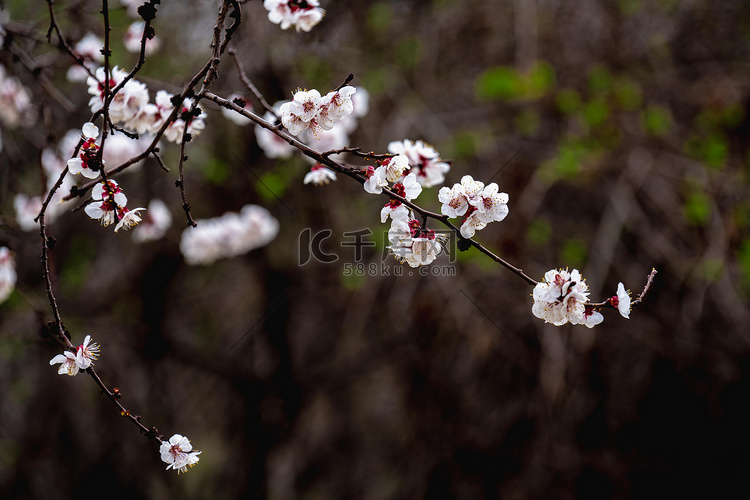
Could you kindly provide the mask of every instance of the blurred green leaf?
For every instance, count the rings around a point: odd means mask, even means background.
[[[641,114],[641,127],[647,134],[659,137],[665,135],[670,129],[672,125],[672,119],[670,111],[666,107],[655,105],[650,105]]]
[[[288,184],[287,180],[282,173],[275,171],[271,171],[261,176],[259,180],[256,183],[256,191],[263,200],[267,202],[271,202],[283,196],[287,188]]]
[[[557,109],[562,113],[566,115],[569,115],[577,111],[581,105],[581,98],[578,92],[572,89],[562,89],[557,93],[555,101]]]
[[[215,185],[222,186],[229,178],[231,174],[231,168],[226,163],[215,157],[210,160],[204,165],[203,174],[205,179]]]
[[[549,241],[552,233],[551,224],[545,219],[539,218],[531,221],[526,232],[526,237],[529,242],[535,245],[540,246],[547,244]]]
[[[607,101],[603,98],[596,98],[585,104],[583,108],[583,116],[585,121],[590,128],[595,128],[599,126],[609,117],[610,111]]]
[[[420,43],[418,39],[414,37],[410,37],[398,43],[398,44],[395,48],[395,59],[397,63],[401,68],[408,69],[415,67],[419,60],[420,54]]]
[[[540,125],[540,118],[538,113],[533,109],[525,108],[515,118],[514,122],[516,130],[522,135],[526,136],[530,136],[534,134]]]
[[[555,73],[553,68],[549,63],[542,61],[537,61],[527,75],[521,75],[525,88],[525,97],[535,99],[541,98],[547,94],[553,86],[555,82]]]
[[[523,83],[515,69],[503,66],[499,66],[490,69],[481,74],[477,79],[475,88],[476,94],[479,98],[486,100],[507,100],[519,98],[523,95]]]
[[[387,85],[388,73],[384,68],[373,68],[362,73],[360,79],[364,88],[366,88],[371,97],[377,95],[382,94]]]
[[[563,262],[568,266],[572,268],[581,268],[586,263],[588,256],[588,251],[585,242],[577,238],[573,238],[566,241],[561,248],[560,255],[561,262]]]
[[[304,79],[311,88],[319,89],[322,95],[328,92],[331,82],[331,69],[329,63],[321,59],[308,54],[306,57],[302,58],[300,65],[300,70]]]
[[[683,207],[683,214],[686,221],[692,225],[703,226],[707,221],[711,212],[710,200],[704,192],[696,190],[689,194],[685,204]]]
[[[623,15],[629,16],[637,13],[640,8],[640,0],[618,0],[618,6]]]
[[[465,130],[455,133],[446,151],[446,157],[451,158],[456,161],[461,160],[465,160],[469,158],[473,158],[476,154],[477,146],[479,142],[478,134],[474,132]]]
[[[723,259],[705,259],[702,264],[701,271],[703,278],[707,281],[712,282],[720,279],[723,273],[724,269],[724,263]]]
[[[589,89],[594,94],[603,94],[607,93],[612,89],[613,81],[612,75],[606,67],[600,65],[593,67],[589,73]]]
[[[641,87],[635,82],[627,77],[620,77],[615,81],[614,92],[615,100],[622,109],[629,111],[633,111],[637,109],[641,106],[643,98],[643,93]]]
[[[392,9],[389,3],[383,2],[378,2],[371,6],[367,15],[367,27],[372,31],[379,34],[386,32],[391,23],[392,13]]]
[[[688,139],[684,146],[684,151],[689,155],[701,161],[712,168],[720,168],[725,165],[729,152],[729,145],[725,136],[721,132],[716,132],[706,137],[694,136]]]

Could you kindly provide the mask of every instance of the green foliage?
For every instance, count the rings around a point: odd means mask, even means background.
[[[514,122],[516,130],[522,135],[529,136],[533,135],[537,130],[540,124],[540,118],[538,113],[533,109],[525,108],[516,116]]]
[[[256,191],[263,201],[270,202],[282,197],[288,187],[288,180],[281,169],[264,173],[256,182]]]
[[[712,258],[714,259],[707,259],[702,262],[701,271],[702,277],[707,281],[712,282],[720,279],[723,274],[724,270],[724,260],[722,259]]]
[[[746,291],[750,294],[750,237],[743,238],[736,255],[742,276],[742,284]]]
[[[606,67],[599,65],[591,69],[589,73],[589,89],[592,94],[604,94],[609,93],[613,85],[613,77]]]
[[[527,73],[520,72],[514,68],[505,66],[498,66],[487,70],[476,79],[475,92],[478,98],[485,100],[512,100],[527,99],[534,100],[543,97],[549,93],[555,82],[555,72],[551,65],[545,62],[537,62]]]
[[[418,39],[414,37],[410,37],[399,42],[395,49],[395,60],[400,67],[404,69],[410,69],[416,66],[419,60],[420,54],[420,43]]]
[[[330,64],[326,61],[310,54],[300,61],[300,71],[310,88],[320,89],[321,93],[325,94],[331,85],[331,69]]]
[[[581,98],[579,93],[572,89],[562,89],[557,93],[555,101],[557,109],[562,113],[566,115],[572,114],[579,110],[581,106]]]
[[[573,238],[564,242],[560,251],[560,261],[573,268],[581,269],[588,259],[588,252],[586,243],[578,238]]]
[[[706,224],[711,213],[711,209],[710,198],[702,191],[696,189],[689,194],[683,208],[683,215],[686,221],[690,224],[698,226],[702,226]]]
[[[545,219],[539,218],[531,221],[526,231],[526,237],[529,242],[535,245],[540,246],[544,245],[548,243],[552,234],[552,229],[550,223]]]
[[[597,97],[584,105],[583,110],[583,117],[587,125],[591,128],[595,128],[603,124],[605,120],[609,117],[610,109],[606,99],[602,97]]]
[[[231,167],[217,157],[212,157],[203,165],[203,175],[205,179],[215,185],[220,186],[224,185],[231,175]]]
[[[66,295],[74,295],[78,293],[84,284],[89,273],[92,261],[94,262],[97,251],[97,245],[91,235],[80,233],[76,233],[72,236],[71,245],[71,249],[68,257],[65,262],[61,267],[61,275],[59,281],[62,292]],[[92,220],[87,222],[91,224],[97,222]]]
[[[613,90],[614,96],[617,103],[622,109],[629,111],[637,110],[641,106],[643,99],[643,92],[640,85],[626,76],[616,78]]]
[[[726,163],[729,152],[729,146],[728,141],[722,132],[718,131],[704,137],[698,136],[694,136],[688,139],[684,146],[685,152],[691,156],[703,162],[708,166],[718,169],[723,167]]]
[[[668,109],[662,106],[652,105],[646,107],[641,113],[640,119],[642,129],[649,135],[660,137],[666,135],[669,131],[672,125],[672,119],[671,114]]]
[[[381,34],[386,32],[391,23],[392,15],[392,9],[389,3],[383,2],[379,2],[372,5],[370,8],[366,18],[367,26],[373,33]]]
[[[446,157],[452,158],[453,160],[458,161],[474,157],[476,155],[477,147],[480,142],[480,138],[478,133],[466,130],[458,132],[452,137],[452,140],[445,150],[447,154]]]
[[[632,15],[638,12],[640,8],[640,0],[618,0],[618,6],[623,15],[628,16]]]
[[[545,181],[550,183],[560,179],[568,179],[575,178],[581,171],[581,165],[587,161],[592,159],[598,155],[599,149],[597,145],[579,138],[569,138],[561,141],[559,147],[557,156],[543,163],[540,168],[540,177]]]

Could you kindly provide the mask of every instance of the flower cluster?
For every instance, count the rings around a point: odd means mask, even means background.
[[[388,146],[388,151],[395,154],[404,155],[408,158],[410,172],[415,173],[418,181],[421,185],[428,188],[443,183],[445,174],[450,170],[450,163],[443,161],[433,147],[420,140],[413,142],[407,139],[402,141],[393,141]]]
[[[85,207],[86,214],[93,219],[99,219],[102,226],[107,226],[113,223],[117,222],[114,232],[118,232],[121,229],[127,230],[136,225],[142,220],[138,213],[146,208],[138,208],[130,210],[126,207],[127,202],[127,198],[116,181],[112,180],[108,180],[105,182],[101,182],[95,185],[91,192],[91,196],[94,201]]]
[[[569,273],[565,270],[552,269],[545,274],[544,281],[537,284],[533,291],[534,304],[531,310],[535,316],[557,326],[570,322],[572,324],[582,324],[590,328],[602,322],[603,317],[588,300],[588,287],[577,269]]]
[[[197,227],[190,227],[184,230],[181,238],[180,249],[188,265],[209,265],[219,259],[232,257],[243,254],[253,249],[264,246],[274,239],[279,229],[279,222],[266,209],[255,205],[245,205],[239,214],[231,212],[217,218],[196,221]]]
[[[161,460],[168,464],[167,470],[172,469],[177,470],[179,475],[180,472],[185,472],[190,468],[197,464],[201,451],[193,451],[192,445],[187,437],[175,433],[168,441],[162,441],[160,447]]]
[[[134,79],[130,79],[124,85],[110,100],[109,115],[113,123],[137,134],[156,134],[172,113],[177,103],[181,106],[176,118],[164,132],[164,137],[169,141],[177,143],[181,140],[186,121],[188,125],[187,133],[193,136],[199,135],[205,128],[206,114],[200,108],[190,111],[193,103],[192,99],[185,99],[182,103],[176,102],[173,95],[161,89],[156,93],[154,103],[149,102],[149,92],[146,85]],[[93,113],[102,109],[105,101],[105,69],[101,67],[96,70],[95,77],[89,77],[87,81],[90,98],[89,105]],[[127,76],[126,72],[116,67],[111,70],[109,77],[109,86],[110,92],[124,81]]]
[[[309,91],[299,90],[294,94],[292,101],[283,103],[280,107],[281,122],[291,135],[295,136],[308,129],[316,136],[322,130],[328,131],[332,129],[334,124],[353,112],[352,96],[356,91],[355,87],[345,86],[338,90],[329,92],[323,97],[315,88]]]
[[[327,184],[332,181],[336,181],[336,173],[332,170],[317,162],[306,175],[304,179],[304,184],[308,184],[311,183],[317,186]]]
[[[66,78],[71,82],[76,82],[85,81],[89,75],[89,71],[94,71],[96,65],[104,60],[104,55],[100,52],[103,48],[103,41],[95,34],[88,32],[74,47],[75,52],[83,59],[82,65],[74,64],[67,70]]]
[[[133,240],[137,243],[142,243],[159,239],[165,235],[172,223],[172,216],[168,208],[164,202],[158,199],[154,199],[149,203],[147,213],[143,218],[143,222],[133,231]]]
[[[33,120],[31,96],[28,90],[17,78],[7,75],[4,67],[0,64],[0,123],[5,127],[12,128],[29,123]]]
[[[502,221],[507,215],[509,211],[507,205],[509,198],[506,193],[498,193],[499,188],[495,182],[486,186],[480,181],[475,181],[471,176],[467,175],[461,179],[461,184],[456,184],[451,188],[444,187],[440,189],[438,199],[442,203],[441,213],[450,217],[464,216],[460,231],[464,238],[472,238],[476,231],[484,228],[489,223],[495,221]]]
[[[308,32],[321,21],[325,13],[324,9],[320,8],[318,0],[264,0],[263,4],[268,12],[268,17],[271,22],[275,24],[280,24],[280,27],[285,30],[294,25],[297,31],[303,31]]]
[[[14,258],[10,250],[6,247],[0,247],[0,303],[4,302],[14,290],[17,277]]]
[[[76,352],[66,351],[62,354],[59,354],[50,360],[50,365],[61,364],[57,374],[65,374],[70,376],[74,376],[81,370],[85,370],[94,364],[93,362],[98,358],[100,347],[96,342],[91,342],[91,337],[87,335],[82,344],[76,348]]]
[[[417,267],[421,265],[427,265],[433,262],[443,249],[444,235],[437,236],[434,231],[422,227],[419,221],[408,216],[404,218],[393,219],[388,235],[391,246],[388,247],[396,258],[403,263],[407,263],[410,267]]]

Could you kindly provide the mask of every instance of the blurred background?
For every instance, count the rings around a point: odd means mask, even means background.
[[[537,280],[552,268],[580,269],[596,302],[613,295],[620,280],[637,296],[652,268],[660,271],[645,302],[626,320],[610,309],[598,327],[550,326],[531,315],[531,286],[474,250],[440,256],[423,275],[384,255],[386,225],[378,221],[385,198],[369,195],[347,177],[322,187],[302,184],[310,163],[300,156],[277,160],[266,158],[251,128],[227,121],[216,106],[205,102],[207,129],[187,145],[186,189],[195,219],[208,219],[253,203],[265,207],[280,223],[279,235],[265,247],[206,266],[188,266],[178,248],[185,222],[176,181],[178,146],[162,145],[167,174],[152,160],[117,177],[133,207],[164,199],[175,221],[163,240],[139,244],[78,212],[64,212],[47,230],[58,241],[50,260],[62,318],[77,345],[87,333],[103,346],[96,370],[107,385],[121,389],[123,404],[164,435],[185,434],[202,453],[199,464],[183,476],[165,470],[156,446],[123,419],[87,376],[59,377],[48,361],[61,351],[44,326],[52,319],[41,278],[39,230],[23,231],[14,217],[14,195],[44,192],[39,153],[90,118],[86,85],[65,79],[71,59],[45,40],[49,14],[45,2],[4,1],[6,34],[0,62],[34,97],[27,121],[3,127],[0,175],[0,243],[16,253],[18,288],[0,308],[0,498],[214,498],[323,499],[516,498],[520,499],[747,498],[750,457],[750,201],[749,195],[750,3],[706,0],[322,1],[327,15],[309,34],[279,29],[258,0],[245,3],[235,45],[247,73],[270,103],[289,97],[295,88],[334,89],[351,73],[370,96],[368,113],[351,136],[351,144],[380,153],[394,140],[425,140],[454,163],[445,180],[449,187],[467,173],[510,194],[510,216],[476,234],[480,241]],[[162,44],[136,77],[151,89],[177,92],[208,60],[217,7],[214,1],[162,1],[154,26]],[[55,1],[57,19],[72,44],[89,32],[103,36],[99,2]],[[122,36],[133,19],[113,0],[111,4],[113,63],[129,70],[137,58],[122,47]],[[245,91],[230,57],[223,59],[213,91],[222,96]],[[336,262],[306,261],[306,230],[332,230],[322,247]],[[423,191],[417,203],[437,212],[437,186]],[[357,263],[351,232],[372,231]],[[48,80],[76,107],[71,114],[43,86]],[[42,69],[34,73],[19,58],[19,49]]]

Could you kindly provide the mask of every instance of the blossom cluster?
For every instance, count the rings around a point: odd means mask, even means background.
[[[573,269],[570,273],[566,270],[553,269],[546,273],[543,281],[538,283],[533,290],[534,305],[531,312],[537,317],[555,325],[560,326],[569,322],[573,324],[582,324],[591,328],[603,321],[603,315],[595,310],[596,306],[590,303],[588,296],[588,287],[577,269]],[[607,300],[613,307],[617,308],[623,317],[628,318],[631,305],[630,295],[625,289],[623,284],[619,283],[616,295]]]
[[[105,227],[116,222],[115,233],[122,229],[127,230],[139,223],[141,219],[138,213],[146,208],[138,208],[130,210],[126,206],[127,202],[127,198],[116,181],[112,180],[105,181],[97,184],[92,188],[91,197],[93,201],[85,207],[86,214],[93,219],[100,220],[101,225]]]
[[[450,163],[442,160],[439,154],[431,145],[427,144],[420,140],[414,141],[406,139],[402,141],[394,141],[388,144],[388,151],[393,154],[404,155],[408,158],[409,168],[409,172],[415,173],[418,181],[423,187],[429,188],[443,183],[445,174],[450,170]]]
[[[500,192],[496,183],[492,183],[486,186],[480,181],[475,181],[471,176],[467,175],[461,178],[461,184],[455,184],[452,188],[444,187],[440,189],[438,199],[442,203],[441,213],[450,217],[464,216],[460,231],[464,238],[472,238],[476,231],[485,228],[488,223],[495,221],[502,221],[507,215],[509,211],[507,205],[509,198],[506,193]]]
[[[50,365],[60,364],[58,374],[64,375],[75,376],[81,370],[85,370],[94,364],[93,362],[98,358],[100,347],[96,342],[91,342],[90,334],[85,336],[83,343],[76,348],[76,352],[66,351],[53,357],[50,361]]]
[[[129,79],[111,99],[109,105],[109,116],[113,123],[137,134],[156,134],[168,120],[176,105],[180,105],[180,110],[175,120],[171,122],[163,135],[168,141],[180,143],[186,121],[188,125],[187,133],[193,136],[199,135],[205,128],[206,114],[198,107],[192,112],[193,99],[186,98],[182,103],[178,103],[173,95],[163,90],[157,91],[153,103],[150,102],[149,90],[145,84],[134,79]],[[104,67],[99,67],[95,73],[95,77],[89,76],[87,80],[88,91],[91,96],[89,103],[92,113],[104,108],[106,84]],[[110,72],[108,85],[111,91],[123,82],[127,76],[126,72],[115,66]]]
[[[0,247],[0,303],[4,302],[11,294],[14,290],[17,277],[15,266],[15,261],[11,252],[8,247]]]
[[[179,475],[180,472],[185,472],[199,461],[199,455],[202,451],[193,451],[192,445],[187,437],[175,433],[168,441],[162,441],[160,447],[161,460],[168,464],[167,470],[172,469],[177,470]]]
[[[354,109],[351,96],[357,91],[353,86],[344,86],[340,90],[328,92],[325,96],[321,96],[320,92],[315,89],[309,91],[299,90],[294,94],[292,101],[283,103],[279,108],[282,125],[295,137],[308,128],[314,136],[322,130],[328,131],[332,129],[335,123],[352,113]]]
[[[281,28],[285,30],[292,26],[296,28],[297,32],[302,31],[308,32],[321,21],[325,13],[324,9],[320,8],[318,0],[264,0],[263,4],[265,9],[268,10],[268,18],[272,23],[279,24]]]
[[[412,267],[431,264],[442,251],[445,240],[444,235],[437,236],[435,232],[422,227],[419,221],[410,216],[394,219],[387,235],[392,246],[388,247],[396,258],[403,263],[407,264]]]
[[[279,222],[265,208],[255,205],[247,205],[238,213],[230,212],[216,218],[196,221],[198,227],[189,227],[183,231],[181,239],[180,249],[188,265],[209,265],[219,259],[232,257],[243,254],[253,249],[267,245],[277,235],[279,228]]]
[[[4,67],[0,64],[0,123],[5,128],[14,128],[20,125],[24,125],[29,123],[33,120],[31,96],[27,88],[15,77],[8,75]],[[0,150],[2,150],[2,143],[0,139]]]

